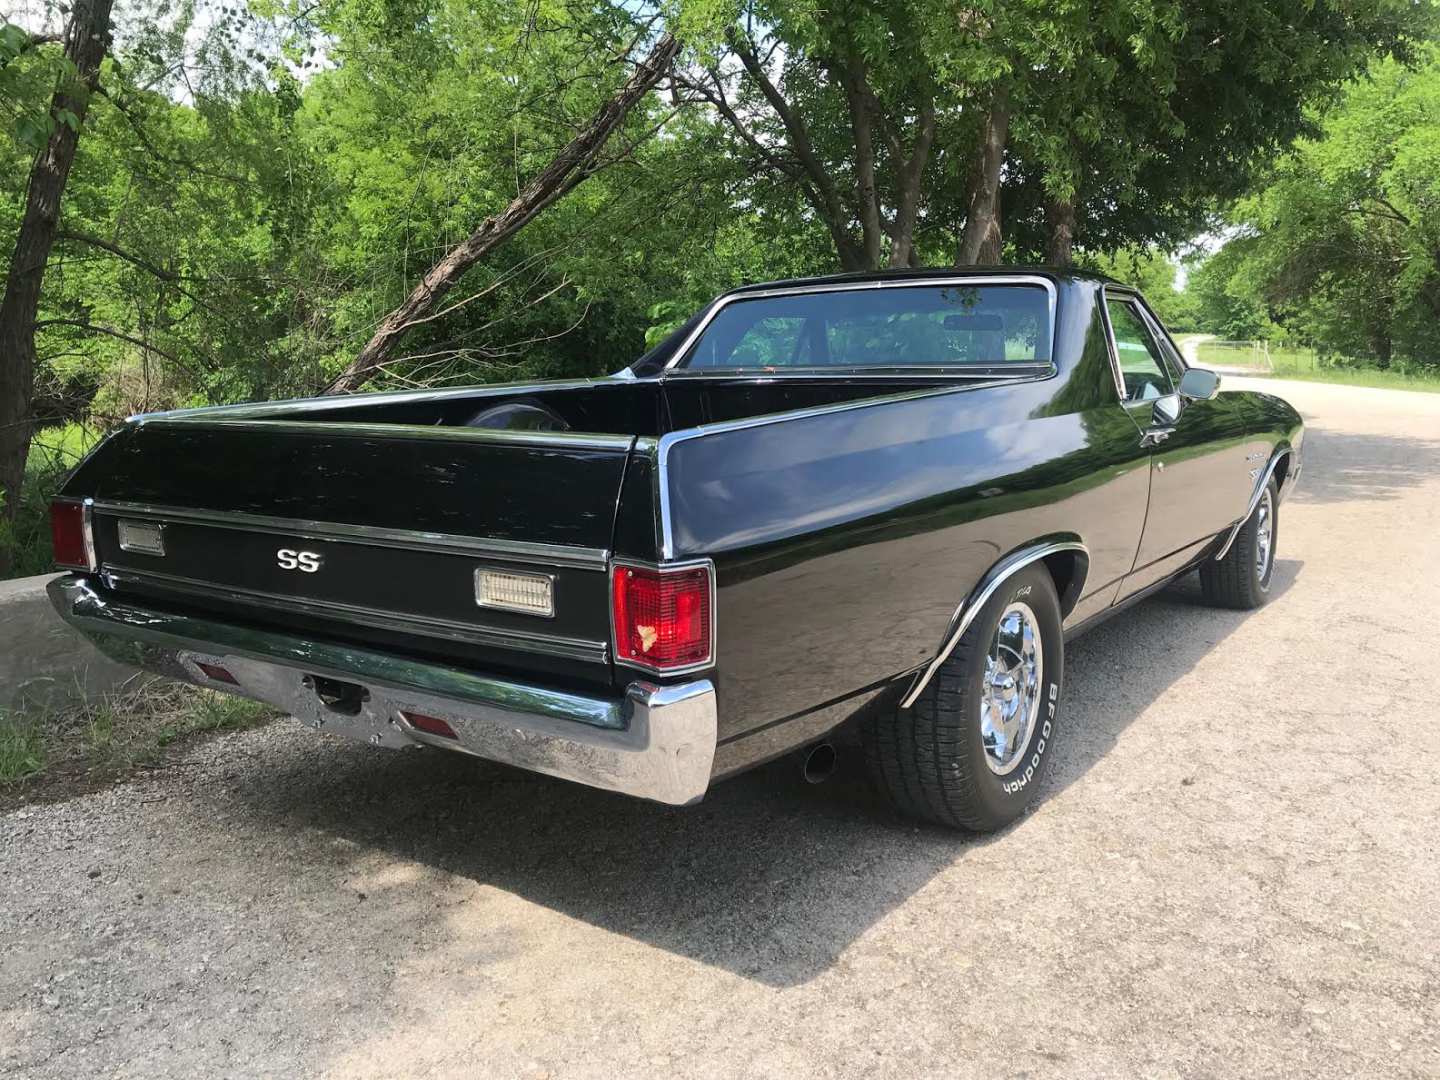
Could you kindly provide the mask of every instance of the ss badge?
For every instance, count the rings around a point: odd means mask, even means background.
[[[315,573],[320,570],[323,556],[319,553],[282,548],[277,550],[277,563],[280,569],[287,570],[296,570],[306,573]]]

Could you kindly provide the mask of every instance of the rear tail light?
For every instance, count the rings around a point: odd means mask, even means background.
[[[670,673],[705,666],[713,660],[713,569],[708,563],[674,567],[650,567],[617,563],[612,570],[612,613],[617,661],[658,673]]]
[[[50,505],[50,517],[54,563],[61,568],[93,571],[97,568],[95,559],[89,502],[70,499],[52,501]]]

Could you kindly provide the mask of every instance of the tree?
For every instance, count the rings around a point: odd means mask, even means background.
[[[622,87],[606,101],[591,120],[520,193],[502,213],[485,219],[465,240],[448,251],[424,276],[403,303],[385,318],[367,344],[326,391],[334,393],[349,392],[359,388],[390,357],[401,338],[416,324],[444,313],[435,313],[435,306],[471,267],[503,244],[541,212],[583,182],[600,164],[601,151],[629,114],[667,72],[678,50],[678,41],[668,33],[661,36]]]
[[[1237,204],[1233,224],[1238,235],[1204,266],[1197,282],[1209,317],[1218,323],[1253,328],[1255,320],[1242,317],[1263,310],[1290,336],[1313,344],[1323,352],[1364,359],[1384,369],[1399,355],[1418,363],[1440,364],[1440,111],[1440,52],[1427,49],[1412,68],[1391,60],[1375,63],[1368,77],[1351,85],[1332,109],[1314,114],[1315,137],[1303,139],[1277,163],[1258,192]]]
[[[1007,238],[1016,257],[1066,262],[1076,242],[1101,253],[1139,244],[1174,246],[1198,230],[1218,199],[1230,199],[1305,126],[1305,103],[1342,85],[1377,50],[1401,54],[1432,22],[1431,8],[1372,0],[1342,5],[1333,0],[1235,4],[1220,0],[1060,5],[1019,0],[964,6],[916,1],[846,0],[819,17],[809,4],[751,0],[719,33],[714,57],[686,73],[684,83],[732,133],[732,150],[755,172],[757,197],[786,181],[828,234],[843,269],[911,264],[949,248],[957,262],[998,261]]]
[[[24,212],[9,265],[0,307],[0,492],[4,497],[0,521],[9,526],[18,504],[32,431],[31,405],[34,393],[35,325],[46,266],[58,232],[61,202],[109,38],[111,0],[76,0],[63,38],[64,59],[48,113],[51,128],[31,166]],[[0,576],[8,573],[10,555],[8,546],[0,546]]]

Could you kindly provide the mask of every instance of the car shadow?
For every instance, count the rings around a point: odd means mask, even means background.
[[[828,784],[806,786],[792,762],[776,762],[716,786],[701,805],[666,808],[439,751],[384,753],[336,742],[318,774],[309,755],[248,780],[222,798],[239,800],[261,830],[320,830],[356,853],[382,853],[501,890],[592,925],[778,988],[805,983],[828,969],[859,936],[941,873],[985,844],[1010,842],[1030,825],[1028,817],[993,837],[968,836],[900,819],[870,791],[858,762],[849,756]],[[1066,737],[1059,742],[1040,799],[1052,799],[1096,765],[1143,709],[1164,706],[1164,693],[1244,621],[1246,613],[1201,607],[1197,586],[1188,582],[1163,591],[1068,646]],[[1277,562],[1273,590],[1279,595],[1295,584],[1302,563],[1284,559]],[[354,919],[374,918],[380,907],[368,904]],[[1137,648],[1145,649],[1146,664],[1133,663]]]
[[[1307,504],[1349,503],[1398,498],[1408,489],[1440,475],[1440,440],[1394,435],[1348,433],[1318,427],[1307,439],[1304,448],[1305,463],[1301,479],[1289,501]]]

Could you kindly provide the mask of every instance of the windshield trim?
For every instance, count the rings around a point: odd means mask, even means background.
[[[954,286],[979,286],[1014,285],[1043,287],[1047,292],[1050,338],[1050,360],[1046,363],[1053,371],[1058,289],[1051,278],[1034,274],[998,274],[994,275],[957,275],[950,277],[886,280],[859,283],[841,282],[730,293],[719,298],[665,365],[661,375],[677,370],[685,370],[694,347],[719,312],[732,303],[769,298],[837,292],[859,292],[893,288],[942,288]],[[874,366],[848,369],[852,371],[875,370]],[[731,378],[735,369],[724,369]],[[962,365],[952,365],[959,370]]]

